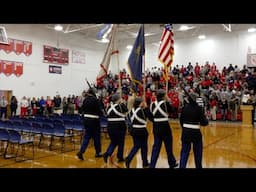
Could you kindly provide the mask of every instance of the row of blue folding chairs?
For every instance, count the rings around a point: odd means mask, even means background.
[[[28,139],[23,137],[19,131],[13,130],[9,130],[2,128],[0,128],[0,134],[1,150],[0,148],[1,154],[5,159],[14,158],[15,158],[15,161],[22,161],[30,159],[34,159],[34,143],[33,139]],[[27,145],[31,145],[32,147],[32,155],[26,157],[25,154],[25,146]],[[22,148],[22,153],[19,153],[19,149]],[[16,146],[16,152],[14,152],[15,144]],[[9,148],[10,146],[11,148],[11,153],[7,151],[10,151]]]
[[[67,137],[72,139],[73,135],[71,131],[70,133],[62,123],[56,123],[54,124],[50,123],[46,123],[32,122],[26,121],[22,122],[18,121],[7,121],[3,122],[0,122],[0,128],[2,128],[8,130],[14,130],[18,132],[28,134],[30,138],[34,138],[35,135],[40,135],[40,139],[38,145],[40,148],[44,137],[46,136],[51,138],[49,148],[51,151],[53,148],[53,141],[54,137],[58,137],[61,138],[62,144],[61,150],[64,151],[65,147],[65,143],[64,142]]]

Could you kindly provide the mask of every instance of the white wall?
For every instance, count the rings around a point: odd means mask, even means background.
[[[69,65],[57,65],[62,67],[62,74],[50,74],[48,67],[51,64],[43,63],[43,45],[47,45],[57,47],[57,33],[53,30],[42,27],[42,25],[28,25],[20,24],[16,25],[12,25],[5,25],[8,37],[32,42],[32,54],[26,57],[23,53],[17,56],[15,52],[7,54],[2,50],[0,52],[0,59],[4,60],[17,61],[23,62],[23,75],[17,77],[13,74],[7,77],[2,73],[0,75],[0,90],[13,90],[13,94],[19,99],[23,96],[37,97],[44,96],[55,96],[57,91],[61,96],[65,96],[69,94],[80,94],[83,90],[88,88],[84,78],[86,78],[91,82],[95,82],[95,77],[99,70],[99,64],[103,56],[106,45],[93,42],[92,40],[87,40],[83,37],[73,33],[67,34],[59,33],[59,47],[69,49]],[[78,64],[72,63],[72,50],[77,50],[84,51],[86,55],[86,64]]]
[[[247,51],[249,45],[251,48],[253,53],[256,53],[256,34],[249,34],[248,32],[232,33],[228,33],[222,34],[217,34],[214,36],[210,36],[203,40],[199,40],[197,37],[189,39],[181,39],[175,40],[174,47],[175,52],[173,65],[183,65],[187,66],[188,62],[192,62],[193,66],[197,61],[199,64],[203,64],[207,61],[211,62],[209,63],[215,62],[218,68],[221,69],[225,66],[227,66],[231,63],[241,68],[246,62]],[[145,63],[146,67],[150,68],[155,66],[162,67],[162,64],[158,61],[157,57],[158,53],[158,46],[154,45],[151,43],[147,44],[147,38],[146,40],[146,44]],[[131,51],[125,48],[127,44],[133,45],[135,39],[131,39],[131,40],[121,43],[122,50],[120,55],[121,61],[127,61],[127,60]],[[124,64],[120,67],[123,67],[127,68],[126,62],[121,62]]]
[[[35,25],[14,24],[10,25],[4,25],[7,31],[8,37],[33,42],[33,48],[31,56],[17,55],[13,52],[6,54],[2,49],[0,52],[0,59],[23,62],[23,75],[19,77],[13,75],[6,77],[2,72],[0,75],[0,90],[13,90],[13,94],[19,99],[23,96],[33,96],[37,97],[50,95],[53,96],[58,92],[62,96],[70,94],[80,94],[82,90],[87,89],[87,85],[85,81],[85,76],[90,82],[94,82],[99,70],[99,65],[106,49],[107,44],[101,44],[74,33],[67,34],[59,33],[59,48],[69,48],[69,53],[70,65],[62,65],[62,74],[48,74],[48,68],[49,64],[43,63],[43,45],[57,46],[57,32],[50,29],[45,28],[40,25]],[[179,64],[187,65],[188,62],[204,64],[207,61],[216,63],[218,68],[222,69],[223,65],[227,66],[231,63],[242,67],[246,62],[246,57],[248,46],[251,46],[252,52],[256,53],[256,35],[246,33],[230,33],[226,33],[208,37],[204,40],[200,40],[195,37],[190,39],[175,40],[175,46],[174,65]],[[146,55],[145,60],[146,64],[146,68],[150,68],[154,66],[162,67],[157,58],[158,47],[152,44],[150,37],[146,37]],[[120,51],[118,58],[120,69],[127,68],[127,62],[130,51],[125,48],[129,44],[133,45],[135,39],[132,38],[128,40],[118,40],[118,47]],[[71,63],[72,59],[71,54],[73,50],[77,50],[84,51],[86,55],[86,64],[75,64]],[[117,63],[117,56],[113,56],[110,66],[110,70],[116,74],[118,70]]]

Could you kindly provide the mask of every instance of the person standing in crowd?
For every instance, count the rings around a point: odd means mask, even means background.
[[[139,149],[141,149],[141,155],[143,164],[143,168],[148,167],[149,163],[147,158],[148,150],[148,132],[146,126],[147,122],[147,118],[149,118],[152,122],[152,115],[147,107],[147,103],[143,101],[144,100],[140,97],[135,98],[135,99],[133,107],[129,113],[128,116],[131,122],[132,126],[130,133],[132,136],[134,145],[133,146],[133,147],[128,155],[125,160],[126,167],[128,168],[130,167],[130,163]]]
[[[126,131],[126,121],[125,123],[126,112],[128,112],[128,110],[126,106],[122,100],[120,96],[121,95],[117,93],[111,96],[111,101],[110,105],[107,109],[108,125],[108,130],[109,136],[111,141],[106,151],[103,156],[104,158],[104,162],[107,163],[108,157],[111,156],[116,146],[118,146],[118,150],[117,154],[118,162],[123,162],[124,160],[123,156],[124,148],[124,143]]]
[[[18,108],[18,102],[16,97],[14,96],[11,97],[10,105],[11,111],[11,115],[12,117],[16,116],[17,106]]]
[[[40,110],[40,115],[45,115],[46,102],[43,96],[41,96],[41,98],[39,102]]]
[[[28,105],[29,107],[28,101],[26,97],[27,96],[23,96],[23,97],[20,103],[21,108],[20,117],[23,118],[29,113],[27,113]]]
[[[157,92],[157,98],[155,102],[151,103],[150,108],[150,110],[153,115],[153,128],[154,142],[152,150],[151,160],[150,164],[150,168],[155,168],[159,155],[162,143],[163,142],[164,142],[168,160],[169,167],[172,168],[179,166],[177,162],[176,164],[176,160],[173,153],[173,142],[172,131],[169,124],[169,114],[173,112],[173,109],[168,99],[164,90],[160,88]]]
[[[31,101],[32,114],[33,116],[37,115],[37,105],[38,107],[37,101],[35,97],[33,97]]]
[[[4,118],[3,117],[3,115],[6,120],[7,117],[7,108],[8,102],[5,97],[4,95],[3,95],[0,101],[0,119]]]
[[[180,156],[180,168],[186,168],[187,162],[189,155],[191,147],[191,144],[193,144],[193,148],[195,164],[196,168],[202,168],[202,158],[203,146],[202,135],[200,129],[200,125],[204,126],[208,125],[208,119],[207,119],[203,109],[196,101],[197,96],[195,93],[191,93],[189,97],[188,98],[188,102],[182,109],[180,119],[180,124],[182,128],[182,133],[181,138],[182,146]]]
[[[92,138],[94,142],[94,146],[96,154],[95,153],[95,158],[102,157],[101,151],[100,124],[100,116],[103,115],[102,109],[99,101],[96,96],[95,92],[93,88],[89,88],[87,95],[84,100],[83,103],[81,110],[82,114],[84,117],[84,128],[85,130],[82,143],[79,152],[78,151],[77,156],[80,160],[84,160],[83,154],[86,150],[88,146],[90,139]]]

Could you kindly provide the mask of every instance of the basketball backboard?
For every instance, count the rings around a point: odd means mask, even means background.
[[[5,27],[0,26],[0,44],[10,44],[8,42],[8,38],[6,32]]]

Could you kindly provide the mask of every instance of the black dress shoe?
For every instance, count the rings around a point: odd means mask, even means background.
[[[108,159],[108,154],[104,153],[106,154],[103,154],[103,158],[105,163],[107,163]]]
[[[103,154],[99,154],[101,153],[97,154],[96,153],[95,158],[103,157]]]
[[[122,158],[120,158],[119,160],[118,158],[118,163],[123,162],[126,160]]]
[[[130,168],[130,164],[126,158],[125,161],[126,168]]]
[[[143,164],[143,168],[149,168],[150,163],[149,165],[148,161],[144,166]]]
[[[174,168],[178,166],[180,164],[176,163],[172,165],[171,164],[170,168]]]
[[[79,152],[76,154],[77,156],[80,160],[84,160],[83,156],[81,152]]]

